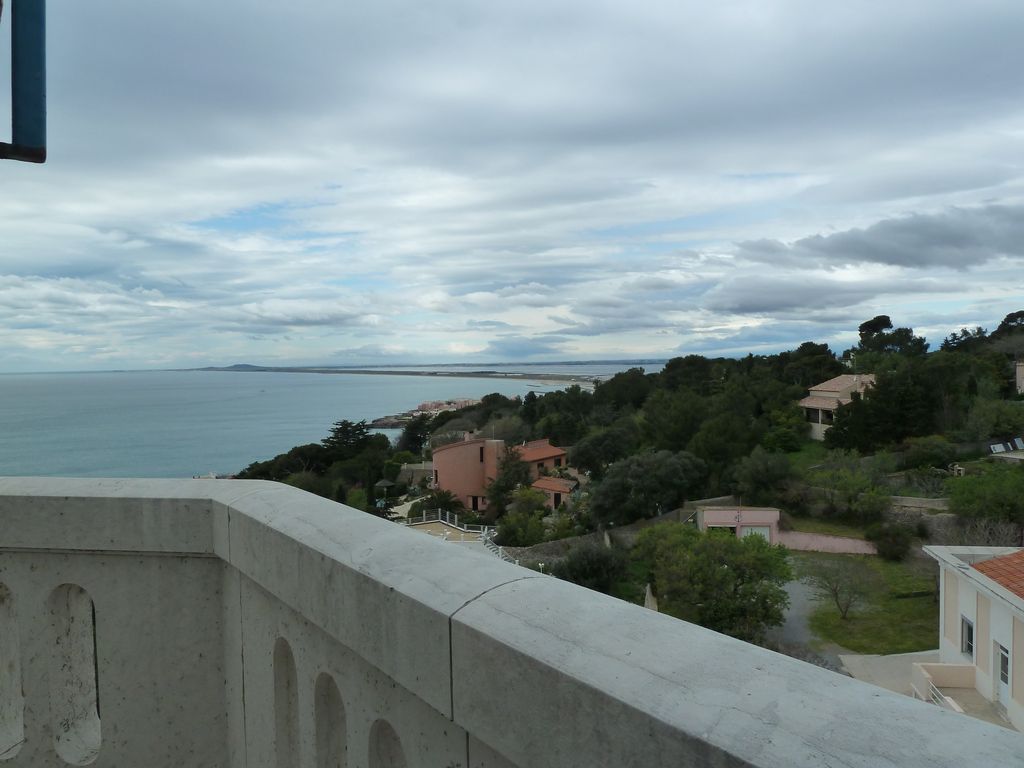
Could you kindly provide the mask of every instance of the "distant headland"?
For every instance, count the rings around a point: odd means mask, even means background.
[[[265,372],[374,375],[466,378],[531,379],[544,382],[578,384],[585,387],[591,387],[608,376],[599,374],[521,370],[532,364],[499,364],[484,369],[470,370],[466,364],[441,364],[428,366],[378,367],[369,366],[357,367],[333,366],[265,366],[246,364],[238,364],[222,367],[210,366],[191,370],[225,372]],[[638,361],[571,361],[539,364],[537,365],[580,366],[602,364],[642,365],[663,363],[663,360]],[[495,370],[506,365],[511,370]]]

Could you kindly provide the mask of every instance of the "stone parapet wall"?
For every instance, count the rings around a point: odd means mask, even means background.
[[[443,542],[287,486],[257,481],[103,481],[0,478],[0,616],[13,618],[15,630],[0,632],[1,659],[20,658],[21,685],[0,684],[0,734],[16,732],[15,711],[23,714],[24,741],[4,764],[13,768],[65,765],[54,746],[62,726],[50,719],[64,701],[51,633],[60,626],[53,595],[78,596],[67,584],[77,585],[95,602],[96,724],[101,734],[92,766],[267,768],[339,764],[344,754],[348,766],[471,766],[475,768],[563,768],[633,765],[913,768],[1016,764],[1021,736],[847,678],[603,595]],[[71,669],[88,683],[88,654],[71,654]],[[88,644],[89,632],[77,632],[75,642]]]

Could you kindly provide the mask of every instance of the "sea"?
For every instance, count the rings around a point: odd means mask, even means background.
[[[529,378],[531,374],[565,374],[605,378],[633,366],[625,363],[567,364],[498,368],[499,374],[522,373],[510,378],[389,375],[385,374],[195,371],[150,371],[75,373],[0,374],[0,476],[127,477],[173,478],[233,474],[255,461],[266,460],[295,446],[322,440],[336,420],[371,420],[411,410],[423,401],[480,397],[493,392],[520,397],[532,390],[538,394],[568,386],[568,382]],[[442,366],[436,370],[453,373],[459,366]],[[401,430],[382,430],[393,440]],[[479,371],[481,366],[464,366],[464,370]],[[648,371],[662,366],[647,364]]]

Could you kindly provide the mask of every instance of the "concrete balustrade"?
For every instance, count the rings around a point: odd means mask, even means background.
[[[873,687],[441,541],[285,486],[254,481],[129,481],[0,478],[0,661],[17,659],[25,691],[0,682],[0,768],[68,765],[227,768],[388,767],[489,768],[563,766],[913,766],[1011,765],[1024,753],[1020,735]],[[54,668],[51,640],[63,605],[74,622],[69,674]],[[78,748],[62,751],[57,746],[69,732]]]

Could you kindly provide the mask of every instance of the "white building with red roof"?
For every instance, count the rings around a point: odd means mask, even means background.
[[[957,704],[959,691],[983,697],[1017,730],[1024,731],[1024,548],[1000,547],[926,546],[923,551],[938,562],[940,569],[940,607],[939,664],[914,664],[913,685],[915,696],[951,709],[964,709]]]
[[[875,374],[843,374],[810,388],[808,395],[797,404],[804,409],[806,418],[811,424],[811,439],[823,441],[825,433],[833,423],[836,411],[839,407],[852,401],[853,393],[862,394],[875,383]]]

